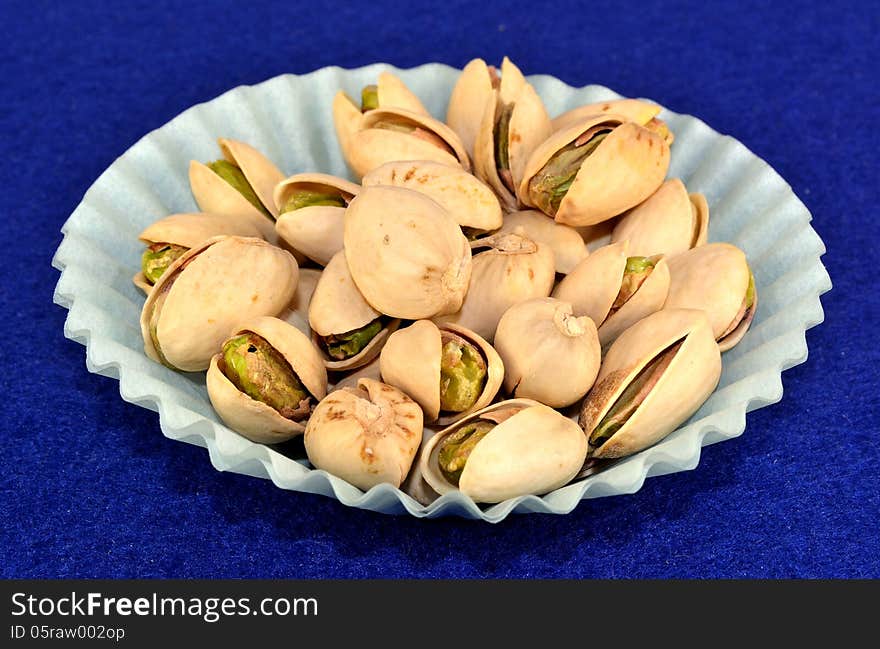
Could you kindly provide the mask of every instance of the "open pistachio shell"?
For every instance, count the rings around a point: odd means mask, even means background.
[[[553,252],[556,272],[566,274],[570,272],[584,259],[588,256],[588,251],[585,243],[578,231],[571,227],[554,221],[538,210],[525,210],[508,213],[504,216],[504,220],[499,232],[512,232],[520,227],[530,239],[550,248]]]
[[[332,105],[332,114],[336,133],[343,156],[347,161],[350,156],[352,138],[360,129],[363,118],[363,114],[359,108],[345,92],[340,89],[334,97]]]
[[[359,186],[344,179],[330,175],[317,173],[303,173],[289,177],[276,186],[274,196],[280,212],[275,225],[276,233],[295,250],[323,266],[343,247],[343,230],[345,207],[359,190]],[[310,194],[314,197],[324,196],[337,198],[343,205],[316,204],[285,210],[287,204],[304,194]]]
[[[596,458],[617,458],[635,453],[659,441],[688,419],[715,389],[721,375],[721,357],[708,322],[702,311],[686,309],[663,309],[641,320],[625,331],[611,346],[604,359],[595,384],[582,407],[579,422],[590,442],[590,456]],[[616,430],[609,425],[610,417],[617,417]],[[605,427],[606,433],[596,436],[599,427]]]
[[[348,269],[344,251],[340,251],[330,261],[322,273],[311,299],[308,310],[309,325],[318,338],[343,334],[360,329],[381,318],[381,314],[369,305],[358,290]],[[350,358],[338,359],[331,357],[318,341],[327,369],[337,371],[349,370],[365,365],[378,355],[388,337],[399,325],[399,319],[384,319],[381,323],[381,328],[359,352]]]
[[[593,225],[611,218],[635,206],[650,196],[662,183],[668,169],[670,158],[669,147],[660,135],[619,116],[605,115],[590,118],[553,134],[534,150],[526,166],[518,192],[519,200],[526,205],[540,208],[559,222],[575,226]],[[573,145],[588,147],[591,152],[579,163],[572,162],[571,168],[566,167],[562,175],[554,175],[552,164]]]
[[[295,421],[283,416],[273,407],[248,395],[239,389],[223,372],[223,354],[219,353],[213,356],[207,373],[206,382],[209,397],[214,408],[228,426],[253,441],[260,443],[279,443],[304,432],[306,417]],[[261,317],[241,324],[232,337],[251,332],[261,337],[282,356],[313,400],[312,407],[325,396],[327,389],[327,375],[319,352],[305,335],[290,324],[273,317]]]
[[[499,202],[492,190],[472,175],[459,167],[452,167],[441,163],[426,161],[396,161],[384,164],[364,176],[362,182],[364,187],[376,185],[397,186],[417,191],[431,198],[447,210],[461,227],[482,231],[495,230],[502,226],[502,214]]]
[[[347,162],[355,175],[360,178],[379,166],[392,161],[429,160],[470,170],[470,159],[458,135],[443,123],[431,117],[396,108],[379,108],[365,113],[360,121],[360,129],[348,137],[348,147],[343,149]]]
[[[666,181],[648,198],[622,216],[617,222],[612,233],[612,242],[629,240],[629,254],[644,256],[663,254],[670,258],[707,242],[709,211],[705,196],[695,193],[689,194],[681,180],[674,178]]]
[[[727,351],[743,338],[758,305],[750,270],[744,253],[734,245],[726,243],[710,243],[675,256],[669,263],[671,280],[665,308],[683,308],[700,309],[706,313],[714,334],[722,351]],[[746,299],[751,290],[751,300]]]
[[[400,78],[386,71],[379,74],[376,85],[379,108],[400,108],[415,113],[430,116],[429,112],[418,98],[403,82]]]
[[[483,113],[500,80],[494,70],[489,68],[483,59],[476,58],[470,61],[463,69],[451,93],[446,114],[446,124],[459,135],[469,155],[473,160],[474,145],[482,120]]]
[[[144,304],[140,321],[146,354],[152,359],[183,371],[204,371],[222,343],[241,322],[260,316],[278,314],[292,301],[298,278],[298,267],[292,255],[260,239],[230,236],[211,239],[190,250],[175,261],[157,282]]]
[[[422,439],[423,415],[418,404],[398,389],[368,378],[360,378],[357,388],[347,388],[332,391],[318,404],[308,422],[304,437],[305,447],[309,460],[316,468],[333,474],[364,490],[381,483],[389,483],[396,487],[400,486],[410,469]]]
[[[261,233],[251,221],[218,214],[201,213],[184,213],[172,214],[153,223],[141,232],[138,238],[147,245],[165,243],[186,248],[192,248],[213,237],[224,235],[233,235],[262,238]],[[152,288],[152,284],[141,271],[133,279],[134,283],[147,294]]]
[[[454,218],[440,205],[421,193],[400,187],[375,186],[362,189],[345,212],[344,247],[349,270],[359,291],[375,310],[391,317],[417,319],[457,312],[461,306],[471,275],[471,249]]]
[[[586,316],[577,317],[573,314],[571,304],[551,298],[537,298],[512,306],[500,320],[495,338],[495,346],[504,363],[505,372],[504,385],[506,392],[515,396],[531,398],[555,408],[561,408],[572,404],[583,397],[594,383],[600,366],[601,352],[595,323]]]
[[[489,404],[498,392],[504,379],[504,365],[499,355],[487,341],[472,331],[452,324],[437,325],[429,320],[420,320],[407,327],[394,332],[389,338],[380,355],[380,372],[384,381],[401,389],[419,403],[425,414],[425,420],[430,423],[438,420],[443,425],[459,419]],[[443,358],[443,341],[445,333],[450,333],[463,339],[479,352],[485,365],[485,378],[482,389],[471,407],[459,412],[441,411],[441,378]]]
[[[294,297],[284,310],[279,313],[277,317],[294,326],[309,338],[313,333],[309,325],[308,311],[311,299],[322,273],[320,270],[311,268],[300,268],[299,276]]]
[[[665,137],[667,144],[671,145],[675,137],[665,124],[656,117],[662,109],[659,105],[635,99],[625,98],[589,104],[572,109],[560,115],[552,120],[552,128],[554,132],[564,129],[589,117],[601,114],[614,114],[625,118],[630,121],[655,131]]]
[[[474,413],[439,432],[426,443],[421,452],[419,463],[423,478],[440,495],[458,489],[476,502],[493,503],[528,494],[540,495],[567,484],[582,467],[587,453],[587,440],[579,426],[570,419],[549,407],[527,399],[515,399],[497,403]],[[447,439],[474,424],[490,429],[469,451],[460,470],[457,487],[441,470],[441,452]]]
[[[531,84],[527,82],[518,68],[505,57],[501,70],[501,80],[497,91],[489,96],[489,100],[482,112],[482,118],[474,145],[474,173],[495,191],[504,207],[509,211],[517,209],[518,203],[517,190],[531,153],[551,134],[550,120],[543,103]]]
[[[528,299],[549,296],[556,276],[553,254],[549,247],[534,241],[526,235],[522,229],[518,228],[513,232],[497,234],[474,241],[470,244],[475,250],[484,247],[488,249],[474,255],[470,284],[460,310],[451,315],[435,318],[437,323],[453,323],[466,327],[491,342],[494,337],[498,322],[505,311],[513,305]]]

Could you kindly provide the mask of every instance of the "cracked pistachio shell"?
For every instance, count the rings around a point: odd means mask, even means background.
[[[343,228],[345,208],[340,206],[315,205],[300,208],[280,214],[276,220],[275,229],[279,237],[294,249],[320,265],[325,266],[333,256],[343,248]],[[303,173],[289,177],[277,185],[274,192],[274,201],[281,211],[294,192],[303,190],[332,193],[339,192],[347,205],[359,190],[359,186],[344,179],[330,175],[317,173]]]
[[[398,330],[390,336],[380,355],[380,371],[384,381],[399,388],[419,403],[425,414],[426,422],[438,421],[442,425],[446,425],[488,405],[496,395],[504,379],[504,365],[499,355],[489,343],[477,334],[465,328],[451,324],[438,325],[428,320],[419,320],[408,327]],[[448,331],[465,339],[480,351],[486,363],[487,372],[484,389],[472,407],[461,413],[441,415],[441,396],[440,392],[442,348],[441,331]]]
[[[602,114],[612,114],[621,116],[627,120],[665,134],[667,144],[671,145],[675,136],[670,132],[664,122],[656,118],[662,108],[655,104],[635,99],[624,98],[584,105],[570,110],[560,115],[552,120],[552,128],[554,132],[561,130],[592,116]]]
[[[148,245],[160,242],[192,248],[213,237],[224,235],[233,235],[262,238],[261,234],[255,225],[248,220],[223,215],[198,212],[200,213],[184,213],[172,214],[153,223],[140,233],[138,239]],[[142,272],[138,272],[133,279],[134,283],[148,294],[152,289],[152,285],[147,281]]]
[[[670,285],[670,273],[666,258],[655,259],[655,264],[652,271],[636,291],[615,313],[609,314],[621,288],[629,254],[626,241],[601,247],[582,262],[558,284],[552,293],[552,297],[572,303],[575,314],[589,316],[597,324],[600,344],[605,347],[631,325],[648,315],[663,308]]]
[[[458,135],[443,123],[431,117],[396,108],[378,108],[365,113],[360,120],[360,128],[344,140],[343,153],[350,168],[357,177],[361,178],[374,169],[388,162],[395,161],[427,160],[460,167],[470,172],[470,159]],[[437,140],[442,146],[408,132],[376,127],[378,124],[389,120],[426,133]]]
[[[427,318],[455,312],[461,307],[471,275],[471,249],[466,238],[452,216],[436,202],[420,193],[400,187],[373,186],[362,189],[345,212],[344,247],[350,273],[363,297],[376,311],[392,317],[411,319]]]
[[[454,323],[469,329],[491,342],[501,316],[513,305],[528,299],[548,296],[552,290],[555,277],[555,267],[553,254],[549,247],[532,240],[518,227],[514,232],[493,235],[471,242],[472,249],[489,248],[474,255],[469,288],[459,311],[454,314],[434,319],[439,323]]]
[[[368,304],[355,285],[348,268],[344,251],[339,251],[329,262],[322,273],[311,299],[308,310],[309,325],[317,336],[326,336],[343,334],[365,326],[382,315]],[[321,351],[327,369],[337,371],[353,369],[367,364],[377,356],[391,333],[399,326],[399,319],[391,319],[383,328],[357,355],[344,360],[335,360]]]
[[[308,320],[309,305],[316,286],[322,274],[321,270],[309,268],[301,268],[299,272],[299,277],[293,299],[277,317],[292,325],[307,336],[311,337],[312,333]]]
[[[474,173],[494,190],[507,212],[516,210],[521,200],[517,192],[531,154],[552,132],[550,120],[543,103],[532,85],[528,83],[518,68],[506,56],[501,67],[501,79],[498,89],[489,96],[489,100],[482,111],[482,118],[474,145]],[[497,169],[495,134],[497,122],[504,107],[513,104],[506,136],[508,145],[508,160],[512,183],[511,189],[502,180]]]
[[[493,78],[489,68],[483,59],[478,58],[470,61],[464,68],[453,88],[447,108],[446,121],[447,125],[457,133],[465,146],[469,156],[473,159],[474,145],[482,120],[482,115],[490,99],[494,94],[497,83],[497,77]]]
[[[749,286],[750,271],[744,252],[734,245],[726,243],[710,243],[683,253],[670,260],[669,267],[671,278],[666,308],[683,308],[700,309],[706,313],[714,335],[717,340],[726,332],[737,317],[741,316],[741,308]],[[718,341],[722,351],[727,351],[742,339],[750,323],[750,319],[743,319],[742,323]]]
[[[229,162],[239,167],[264,207],[269,211],[273,218],[269,218],[254,206],[240,193],[205,164],[194,160],[190,162],[189,179],[192,193],[200,209],[205,212],[222,214],[227,216],[250,219],[259,230],[264,238],[271,243],[277,243],[273,220],[277,215],[273,194],[275,186],[284,179],[283,173],[264,155],[246,143],[225,138],[219,138],[218,142],[223,158]]]
[[[410,469],[422,439],[423,417],[421,409],[415,401],[396,388],[368,378],[360,378],[357,387],[332,391],[318,404],[308,422],[304,437],[306,452],[311,463],[318,469],[326,471],[365,491],[379,483],[389,483],[396,487],[400,486]]]
[[[616,458],[633,454],[661,440],[689,418],[705,401],[717,386],[721,372],[720,353],[705,315],[701,311],[686,309],[663,309],[641,320],[625,331],[611,346],[604,358],[595,384],[583,404],[579,422],[588,437],[626,388],[647,364],[671,345],[683,340],[681,347],[646,397],[621,428],[600,446],[591,450],[591,458]]]
[[[661,254],[672,257],[707,242],[709,211],[705,197],[699,193],[688,193],[681,179],[673,178],[665,182],[648,198],[622,216],[617,222],[612,233],[611,242],[628,240],[630,255],[647,256]]]
[[[504,363],[505,372],[504,385],[506,392],[518,397],[531,398],[551,407],[560,408],[573,404],[584,396],[593,384],[599,371],[601,352],[596,326],[587,316],[578,317],[573,314],[571,304],[551,298],[537,298],[512,306],[500,320],[495,338],[495,346]]]
[[[492,190],[475,177],[461,168],[428,161],[395,161],[380,166],[363,177],[362,182],[364,187],[379,185],[404,187],[421,193],[431,198],[447,210],[460,226],[481,230],[494,230],[502,226],[502,217],[501,206]]]
[[[190,250],[176,260],[154,286],[143,307],[140,322],[147,357],[182,371],[201,371],[207,369],[211,358],[234,329],[242,322],[256,317],[281,313],[293,298],[298,279],[298,267],[292,255],[260,239],[231,236],[213,238]],[[155,304],[161,296],[160,310],[155,319],[155,331],[162,355],[156,349],[150,327]]]
[[[376,82],[379,108],[401,108],[420,115],[430,116],[429,112],[420,100],[403,82],[400,78],[386,71],[379,74]]]
[[[581,429],[575,422],[549,407],[528,399],[513,399],[491,405],[440,431],[427,442],[420,454],[420,467],[424,480],[440,495],[454,491],[456,487],[445,478],[439,468],[439,452],[442,441],[449,435],[478,419],[490,421],[497,424],[474,447],[460,476],[458,489],[476,502],[497,503],[507,499],[529,494],[542,495],[570,482],[582,467],[587,453],[587,440]]]
[[[612,218],[644,201],[662,184],[670,162],[670,148],[660,135],[621,117],[612,115],[603,115],[590,118],[555,133],[536,148],[529,159],[519,187],[518,197],[527,206],[537,207],[536,198],[530,194],[529,182],[560,150],[573,143],[583,134],[593,130],[612,129],[580,166],[570,187],[562,199],[554,217],[556,221],[574,226],[592,225]]]
[[[521,228],[529,238],[550,248],[553,253],[557,273],[566,274],[572,271],[589,254],[585,242],[577,230],[569,226],[554,221],[538,210],[524,210],[509,213],[504,216],[504,221],[499,232],[513,232],[517,228]]]
[[[269,405],[254,399],[238,389],[220,370],[219,363],[223,355],[219,353],[213,356],[206,377],[206,385],[211,403],[221,418],[229,427],[255,442],[262,443],[278,443],[303,433],[305,429],[304,422],[298,422],[285,418]],[[297,377],[317,403],[327,394],[327,375],[321,356],[308,337],[291,325],[276,318],[266,316],[242,323],[230,337],[249,332],[255,333],[267,341],[286,360]]]

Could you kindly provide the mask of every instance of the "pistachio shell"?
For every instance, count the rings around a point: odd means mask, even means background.
[[[332,105],[332,111],[334,126],[343,156],[347,161],[350,157],[353,137],[360,130],[363,119],[363,114],[359,108],[344,91],[339,90],[334,97]]]
[[[304,424],[284,417],[272,407],[254,399],[238,389],[223,373],[218,364],[223,355],[218,353],[213,356],[206,377],[206,383],[209,397],[214,408],[228,426],[253,441],[260,443],[279,443],[304,432]],[[283,356],[303,385],[317,402],[325,396],[327,389],[327,375],[319,352],[304,334],[288,323],[273,317],[262,317],[242,323],[232,335],[252,332],[262,337]]]
[[[207,369],[211,358],[239,323],[263,315],[277,315],[293,298],[298,278],[298,267],[292,255],[259,239],[229,236],[214,238],[190,250],[175,261],[155,285],[143,308],[140,320],[146,355],[182,371],[199,371]],[[154,304],[161,295],[164,300],[156,322],[156,337],[161,346],[161,354],[156,348],[149,328]]]
[[[418,405],[404,393],[391,386],[366,378],[358,380],[358,389],[348,388],[331,392],[318,404],[307,424],[304,438],[305,446],[309,460],[317,469],[324,470],[347,481],[358,488],[366,490],[380,483],[390,483],[396,487],[400,486],[409,471],[422,438],[423,421],[422,412]]]
[[[589,255],[584,241],[578,231],[571,227],[556,222],[538,210],[525,210],[508,213],[504,216],[504,220],[499,232],[513,232],[517,228],[521,228],[529,238],[550,248],[553,252],[556,272],[566,274],[572,271],[578,263]]]
[[[471,252],[467,240],[451,215],[433,200],[415,191],[397,187],[374,186],[363,189],[353,200],[346,212],[344,238],[345,252],[349,270],[360,292],[374,309],[389,316],[410,319],[419,319],[455,312],[461,307],[471,274]]]
[[[571,304],[551,298],[537,298],[512,306],[500,320],[495,338],[495,345],[504,363],[505,372],[504,385],[507,392],[517,397],[527,397],[556,408],[561,408],[572,404],[584,396],[593,384],[599,371],[601,352],[595,323],[586,316],[574,317]]]
[[[277,317],[292,325],[307,336],[311,338],[312,332],[308,320],[309,305],[316,286],[322,274],[319,269],[303,268],[299,270],[299,276],[294,297],[287,306]]]
[[[554,132],[562,130],[596,115],[607,114],[617,115],[637,124],[644,125],[659,114],[661,107],[655,104],[635,99],[623,98],[624,99],[611,100],[583,105],[570,110],[558,116],[552,120],[552,127]]]
[[[666,181],[647,199],[623,215],[614,227],[611,240],[615,242],[629,240],[629,251],[631,255],[646,256],[661,254],[671,257],[705,243],[707,238],[709,212],[705,197],[701,194],[689,194],[680,179],[675,178]]]
[[[659,354],[679,341],[683,341],[675,356],[639,406],[620,429],[604,443],[591,451],[591,458],[613,458],[626,456],[644,449],[662,439],[689,418],[715,389],[721,374],[721,358],[708,322],[701,311],[685,309],[663,309],[641,320],[625,331],[612,345],[605,356],[595,384],[583,405],[579,421],[588,437],[627,387],[645,366]]]
[[[494,92],[492,76],[484,60],[479,58],[472,60],[465,66],[452,91],[448,105],[446,119],[446,124],[459,135],[470,157],[473,158],[474,145],[482,120],[483,112]]]
[[[400,108],[415,113],[430,117],[430,113],[416,95],[395,75],[386,71],[379,74],[376,82],[380,108]]]
[[[635,293],[615,312],[607,316],[598,328],[599,343],[603,348],[610,344],[625,330],[643,318],[663,308],[668,294],[670,282],[670,275],[667,261],[664,257],[656,258],[656,262],[654,268]]]
[[[278,214],[278,210],[273,198],[275,186],[284,179],[284,174],[265,156],[253,147],[243,142],[226,138],[219,138],[218,142],[222,153],[225,159],[239,167],[263,205],[275,218]]]
[[[528,494],[540,495],[567,484],[577,473],[583,464],[587,450],[587,442],[582,430],[571,420],[551,408],[527,399],[516,399],[495,404],[475,413],[438,433],[427,442],[420,455],[420,469],[425,480],[437,493],[444,494],[457,489],[440,472],[438,462],[440,444],[446,436],[477,419],[485,417],[492,421],[497,416],[501,420],[473,449],[462,472],[459,482],[459,490],[476,502],[493,503]]]
[[[414,190],[426,195],[446,209],[455,219],[460,226],[483,230],[494,230],[502,226],[502,214],[500,205],[492,190],[472,175],[459,167],[453,167],[435,162],[423,161],[388,162],[363,176],[362,183],[364,187],[376,185],[398,186]]]
[[[526,166],[518,192],[520,201],[529,206],[537,206],[535,199],[529,192],[529,182],[555,154],[591,129],[606,126],[613,129],[582,163],[569,189],[562,199],[554,218],[559,222],[575,226],[593,225],[611,218],[633,207],[651,195],[662,183],[669,165],[670,156],[669,147],[661,136],[643,127],[613,115],[606,115],[591,118],[555,133],[534,150]]]
[[[555,278],[555,268],[552,250],[547,247],[528,238],[522,230],[518,228],[513,232],[494,235],[472,242],[472,248],[489,247],[489,249],[474,255],[469,288],[459,311],[451,315],[435,318],[438,323],[453,323],[466,327],[491,342],[494,337],[498,322],[506,310],[515,304],[536,297],[547,297],[552,289]]]

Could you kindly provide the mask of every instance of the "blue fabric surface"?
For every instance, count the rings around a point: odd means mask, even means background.
[[[399,3],[382,0],[324,10],[319,4],[190,2],[66,3],[3,0],[0,11],[6,37],[0,48],[0,144],[0,212],[0,303],[5,341],[0,374],[3,508],[0,512],[0,577],[880,577],[880,476],[877,331],[880,315],[873,260],[880,241],[877,222],[879,11],[875,2],[822,5],[755,2],[633,4],[601,2]],[[637,494],[583,502],[570,516],[514,516],[497,526],[454,519],[423,521],[350,509],[325,498],[279,490],[268,481],[216,472],[203,449],[164,439],[155,413],[121,401],[116,381],[87,373],[83,347],[62,337],[65,311],[51,302],[58,273],[49,266],[63,223],[97,175],[138,139],[188,107],[235,86],[330,65],[352,67],[383,60],[404,68],[435,60],[459,67],[475,56],[498,62],[506,53],[527,73],[550,73],[575,86],[598,82],[626,95],[650,97],[676,111],[694,114],[722,133],[730,133],[776,168],[810,209],[829,252],[823,258],[836,287],[822,299],[827,321],[806,334],[811,358],[783,375],[783,401],[748,415],[746,432],[738,439],[705,448],[697,470],[649,479]]]

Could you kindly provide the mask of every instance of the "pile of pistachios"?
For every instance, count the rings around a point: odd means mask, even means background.
[[[382,482],[414,491],[423,502],[457,489],[482,504],[551,491],[585,475],[585,470],[647,448],[684,423],[715,390],[722,370],[722,353],[741,341],[757,309],[755,282],[742,250],[725,243],[707,243],[709,208],[704,195],[688,192],[681,179],[666,179],[674,135],[659,117],[660,106],[627,98],[582,106],[551,119],[538,93],[506,57],[498,70],[477,58],[464,68],[451,94],[445,123],[432,116],[400,79],[386,71],[362,91],[359,103],[340,91],[331,104],[339,145],[356,182],[315,171],[286,176],[252,145],[220,138],[220,160],[189,164],[190,187],[201,212],[168,216],[145,229],[140,238],[146,246],[135,284],[148,294],[140,319],[147,356],[177,371],[206,373],[209,400],[225,424],[256,443],[279,444],[302,434],[309,463],[365,490]]]

